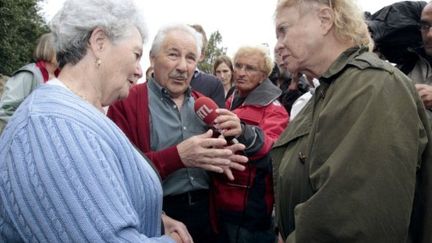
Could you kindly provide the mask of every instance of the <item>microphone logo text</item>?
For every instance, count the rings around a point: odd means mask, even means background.
[[[204,105],[201,106],[196,112],[196,113],[200,119],[204,120],[207,116],[213,112],[213,109],[211,109],[204,104]]]

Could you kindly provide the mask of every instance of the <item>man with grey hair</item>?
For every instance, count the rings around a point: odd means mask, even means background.
[[[212,138],[212,132],[207,130],[207,126],[197,117],[194,111],[195,99],[203,95],[191,90],[190,82],[200,56],[200,51],[202,43],[199,34],[187,25],[173,25],[160,29],[155,38],[150,53],[150,58],[154,73],[153,77],[147,83],[138,85],[132,88],[128,98],[110,107],[108,115],[126,134],[133,143],[151,159],[163,180],[164,202],[163,210],[170,216],[184,223],[187,227],[195,242],[209,242],[213,239],[209,216],[209,177],[206,170],[221,173],[225,172],[232,177],[230,168],[245,169],[237,162],[246,162],[247,158],[233,153],[244,148],[243,144],[236,144],[226,148],[226,140],[222,138]],[[242,132],[240,121],[234,113],[221,108],[216,122],[226,136],[237,136]]]
[[[368,50],[369,36],[362,12],[356,5],[354,0],[279,0],[276,9],[275,18],[277,39],[282,59],[291,73],[303,73],[310,77],[319,79],[320,84],[311,99],[290,124],[273,147],[272,154],[273,159],[277,224],[281,241],[301,243],[318,242],[432,242],[432,196],[432,185],[430,177],[432,173],[432,141],[430,125],[421,101],[412,82],[403,73]]]

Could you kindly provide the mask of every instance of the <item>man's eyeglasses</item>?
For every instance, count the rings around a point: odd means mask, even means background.
[[[424,21],[420,22],[420,26],[419,24],[420,30],[422,32],[428,32],[432,26],[432,24],[427,22],[422,22]]]
[[[239,71],[243,69],[244,67],[245,72],[249,74],[256,72],[260,72],[262,71],[257,68],[257,67],[247,64],[245,64],[235,63],[234,66],[235,71]]]

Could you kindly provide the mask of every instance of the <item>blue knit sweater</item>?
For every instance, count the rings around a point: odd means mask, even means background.
[[[160,236],[161,224],[162,190],[158,176],[142,156],[135,150],[121,130],[103,114],[94,107],[63,87],[56,85],[44,85],[31,94],[22,104],[9,122],[0,139],[0,242],[148,242],[173,242],[169,236]]]

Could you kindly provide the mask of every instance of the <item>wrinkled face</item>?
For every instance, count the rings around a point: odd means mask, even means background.
[[[170,95],[174,98],[184,95],[184,94],[188,87],[195,71],[198,59],[201,55],[197,51],[196,43],[194,37],[190,34],[183,31],[176,30],[168,33],[165,38],[158,53],[153,53],[150,59],[152,63],[155,80],[163,87],[166,88]]]
[[[282,55],[286,54],[286,50],[282,43],[278,42],[275,46],[274,55],[275,61],[278,66],[281,72],[282,71],[287,71],[287,63],[284,62],[282,58]]]
[[[251,54],[249,55],[244,55],[238,56],[234,62],[234,78],[236,85],[236,87],[241,97],[245,97],[252,91],[262,82],[268,77],[264,72],[262,68],[264,65],[264,61],[262,56],[258,54]]]
[[[296,73],[300,72],[306,68],[314,61],[321,45],[320,40],[321,37],[317,34],[319,31],[319,21],[315,13],[314,9],[307,11],[302,15],[299,6],[292,6],[281,9],[276,16],[276,29],[277,43],[275,49],[277,55],[279,55],[278,60],[280,66],[287,69],[292,73]]]
[[[428,56],[432,56],[432,34],[431,30],[432,22],[432,4],[427,4],[424,8],[421,15],[420,26],[421,33],[425,51]]]
[[[114,42],[107,43],[107,49],[102,58],[101,57],[102,63],[101,68],[103,68],[105,81],[104,81],[102,89],[102,105],[109,105],[119,99],[123,99],[128,96],[130,87],[142,76],[142,70],[140,65],[140,61],[142,54],[143,41],[138,29],[134,27],[128,33],[125,37]]]
[[[219,65],[216,69],[216,75],[219,80],[221,80],[224,86],[232,84],[231,83],[232,75],[233,75],[231,70],[226,63],[223,62],[219,64]]]

